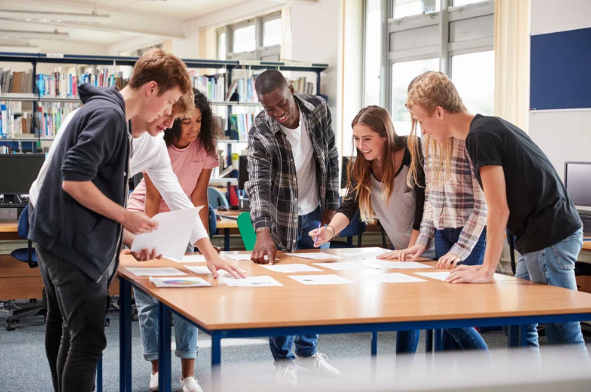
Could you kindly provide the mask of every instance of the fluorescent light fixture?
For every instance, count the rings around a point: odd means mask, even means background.
[[[64,40],[69,40],[70,38],[69,33],[61,33],[56,31],[54,32],[25,31],[9,30],[0,30],[0,39],[41,39]]]
[[[50,12],[30,11],[0,10],[0,18],[19,21],[49,23],[64,23],[97,24],[108,24],[111,20],[110,15],[99,14],[95,11],[88,13],[76,13]]]

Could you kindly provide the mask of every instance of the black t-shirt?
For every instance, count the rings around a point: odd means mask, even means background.
[[[516,126],[500,118],[476,115],[471,123],[466,145],[477,178],[481,186],[480,167],[493,165],[502,166],[505,175],[507,199],[510,212],[507,229],[516,237],[516,249],[523,254],[541,250],[560,242],[582,227],[582,223],[574,206],[565,188],[556,171],[547,157],[528,135]]]

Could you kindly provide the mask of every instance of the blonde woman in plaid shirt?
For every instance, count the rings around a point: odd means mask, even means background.
[[[468,265],[482,265],[486,246],[486,226],[487,208],[483,192],[472,170],[470,159],[463,140],[452,138],[440,142],[433,139],[420,121],[416,120],[413,112],[414,108],[406,103],[413,115],[411,135],[416,136],[420,124],[423,137],[424,170],[426,181],[426,192],[424,212],[419,237],[414,245],[400,252],[400,261],[409,256],[414,260],[423,254],[434,239],[438,268],[454,268],[457,264]],[[454,346],[453,340],[461,349],[487,349],[486,343],[474,328],[455,328],[446,330],[447,334],[444,334],[444,347]],[[457,95],[449,105],[459,111],[467,110]],[[419,159],[418,145],[410,145],[410,149],[414,159]],[[412,164],[408,179],[414,181],[416,173]],[[409,142],[417,139],[410,137]],[[412,89],[412,81],[408,89]]]

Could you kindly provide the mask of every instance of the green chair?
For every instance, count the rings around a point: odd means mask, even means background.
[[[237,221],[238,227],[240,233],[246,250],[252,251],[256,243],[256,233],[253,226],[251,221],[249,212],[243,212],[238,215]]]

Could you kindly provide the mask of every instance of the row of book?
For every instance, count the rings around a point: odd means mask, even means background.
[[[230,114],[229,118],[230,122],[230,127],[231,131],[237,132],[238,136],[238,140],[244,141],[248,139],[248,133],[254,121],[255,115],[250,113],[243,113],[241,114]]]
[[[80,106],[80,104],[71,102],[64,103],[54,102],[49,102],[38,105],[35,115],[35,127],[40,138],[47,137],[55,137],[62,123],[68,115]]]
[[[209,101],[223,101],[225,96],[224,94],[225,90],[225,76],[221,74],[211,75],[195,75],[194,70],[190,70],[193,86],[197,89],[202,93],[206,95]]]
[[[32,76],[31,71],[19,72],[13,72],[9,69],[4,70],[0,67],[0,93],[33,93]]]
[[[33,113],[30,111],[23,111],[23,102],[17,101],[0,101],[0,138],[13,138],[20,135],[27,134],[31,134],[32,130],[31,126]]]
[[[77,86],[82,83],[88,83],[98,87],[106,87],[117,86],[120,90],[129,82],[123,78],[123,72],[113,73],[109,74],[108,68],[103,68],[98,74],[90,73],[86,73],[79,75],[67,74],[59,72],[55,72],[50,74],[38,74],[36,82],[38,93],[40,97],[49,97],[76,98],[78,95]]]

